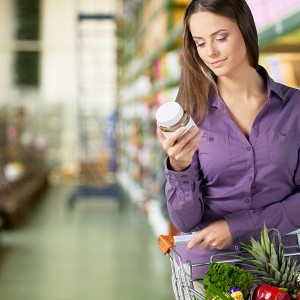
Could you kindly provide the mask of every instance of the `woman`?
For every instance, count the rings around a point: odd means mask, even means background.
[[[258,65],[258,41],[256,27],[250,10],[245,0],[192,0],[186,10],[184,21],[183,47],[184,61],[177,100],[192,116],[199,126],[191,129],[179,140],[184,128],[179,129],[166,139],[158,128],[158,138],[168,157],[166,165],[166,195],[169,214],[174,225],[184,233],[195,232],[195,238],[187,244],[187,249],[180,249],[183,259],[195,262],[206,262],[212,254],[240,250],[240,242],[248,242],[250,237],[258,238],[264,223],[270,228],[277,228],[282,235],[292,231],[300,227],[300,158],[299,154],[300,134],[300,91],[275,82],[269,76],[265,69]],[[288,237],[284,242],[288,244],[295,243],[295,237]],[[203,269],[195,272],[194,277],[205,274]]]

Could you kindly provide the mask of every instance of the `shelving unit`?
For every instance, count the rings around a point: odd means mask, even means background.
[[[176,96],[180,73],[181,59],[180,42],[182,30],[181,21],[185,7],[188,1],[155,0],[139,1],[134,12],[135,22],[125,21],[120,24],[120,42],[119,55],[120,59],[119,78],[119,92],[118,115],[119,165],[118,180],[131,201],[137,204],[141,211],[148,219],[154,232],[158,234],[170,232],[171,225],[168,220],[164,197],[164,187],[165,183],[164,166],[165,156],[156,138],[156,122],[154,116],[158,107],[165,102],[174,100]]]
[[[300,84],[300,73],[299,71],[300,61],[300,4],[299,0],[279,1],[266,0],[262,1],[256,0],[248,0],[248,3],[252,11],[259,30],[260,58],[260,63],[267,69],[274,80],[293,87],[299,88]]]
[[[165,102],[175,100],[177,94],[181,65],[181,46],[182,22],[184,11],[190,1],[186,0],[179,1],[173,0],[149,0],[135,2],[135,7],[126,19],[120,20],[119,27],[119,60],[118,81],[119,85],[118,108],[118,159],[118,180],[130,200],[138,205],[141,211],[147,218],[155,233],[165,233],[176,232],[168,220],[165,201],[164,188],[165,183],[164,166],[165,156],[156,138],[156,122],[154,116],[158,107]],[[289,11],[280,18],[280,25],[272,19],[268,23],[261,24],[259,30],[260,43],[264,49],[278,38],[280,34],[286,34],[296,29],[298,25],[300,7],[298,11]],[[248,0],[250,7],[255,7],[256,0]],[[282,26],[282,32],[278,33],[278,26]]]
[[[17,227],[21,225],[31,213],[33,206],[39,199],[38,194],[42,192],[47,185],[48,181],[48,169],[44,160],[44,149],[37,139],[27,143],[24,134],[27,129],[26,123],[27,117],[23,107],[18,107],[15,109],[2,108],[0,110],[0,203],[0,220],[1,224],[5,229],[9,229]]]

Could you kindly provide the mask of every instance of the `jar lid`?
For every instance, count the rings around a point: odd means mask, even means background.
[[[163,126],[168,127],[172,126],[178,122],[182,117],[184,113],[183,109],[182,108],[179,104],[178,102],[168,102],[164,104],[157,110],[156,115],[156,119],[159,124]]]

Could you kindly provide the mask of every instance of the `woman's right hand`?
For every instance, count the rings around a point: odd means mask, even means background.
[[[184,170],[188,168],[192,162],[192,158],[198,147],[201,139],[202,133],[196,126],[192,126],[178,141],[178,139],[185,130],[187,128],[183,127],[178,129],[171,135],[167,139],[161,131],[159,127],[157,127],[157,133],[158,139],[169,158],[170,165],[174,171],[179,172]]]

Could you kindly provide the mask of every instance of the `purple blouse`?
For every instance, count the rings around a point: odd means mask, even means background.
[[[300,91],[275,82],[270,78],[265,69],[259,67],[259,72],[266,82],[268,94],[267,100],[263,107],[256,117],[252,126],[249,139],[247,139],[232,119],[223,101],[216,96],[210,99],[209,114],[199,127],[203,133],[201,141],[189,168],[182,172],[173,172],[166,165],[166,196],[169,215],[174,225],[182,232],[190,232],[204,227],[212,222],[223,218],[227,221],[233,238],[234,243],[231,248],[235,250],[239,250],[241,241],[248,242],[250,236],[258,238],[264,223],[270,228],[276,228],[283,234],[290,232],[300,227],[300,157],[299,153],[300,139]],[[197,259],[201,251],[193,249],[190,255]]]

